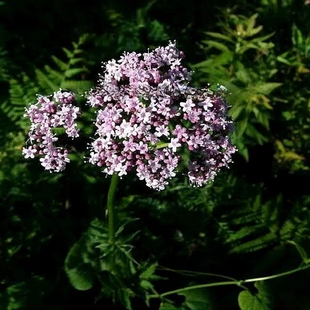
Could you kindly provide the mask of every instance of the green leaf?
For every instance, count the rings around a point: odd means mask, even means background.
[[[298,46],[296,47],[301,47],[304,43],[304,39],[302,33],[296,25],[294,24],[292,27],[292,41],[293,45]]]
[[[65,261],[65,270],[70,281],[73,287],[79,290],[86,290],[90,289],[93,285],[94,280],[95,276],[92,266],[83,259],[83,254],[87,253],[87,249],[85,243],[85,237],[82,237],[78,242],[73,245],[68,254]]]
[[[260,32],[263,28],[261,25],[257,27],[250,30],[247,30],[246,32],[246,36],[253,36]]]
[[[249,18],[248,19],[247,27],[247,31],[252,30],[254,28],[258,15],[257,13],[253,15]]]
[[[209,48],[213,47],[221,51],[225,52],[229,51],[229,48],[225,45],[222,43],[216,41],[210,40],[204,40],[203,43],[205,43],[208,47]]]
[[[214,309],[214,306],[212,300],[211,300],[209,291],[205,289],[197,289],[193,290],[188,290],[179,295],[181,295],[185,296],[186,300],[185,299],[185,304],[189,310],[206,310],[210,309],[210,310]]]
[[[277,62],[278,61],[289,66],[297,66],[301,63],[297,62],[294,58],[294,60],[287,59],[284,57],[288,55],[285,54],[287,53],[283,54],[279,56],[277,56],[276,60],[277,58]]]
[[[245,290],[241,292],[240,293],[238,297],[238,303],[241,310],[268,310],[272,309],[272,305],[271,298],[265,283],[262,281],[260,282],[255,282],[255,284],[254,284],[258,291],[257,293],[253,294],[249,291]]]
[[[143,279],[149,279],[155,272],[158,264],[156,263],[155,263],[151,265],[141,273],[140,278]]]
[[[153,288],[153,284],[150,282],[146,280],[142,280],[140,283],[141,287],[145,290],[149,290]]]
[[[245,144],[243,139],[235,134],[233,134],[232,139],[234,146],[235,144],[238,150],[238,152],[248,163],[249,159],[249,152],[247,146]]]
[[[237,124],[237,128],[236,132],[239,137],[241,137],[247,129],[248,127],[248,121],[247,119],[243,119],[243,120],[238,122]]]
[[[247,85],[250,81],[249,73],[244,68],[240,68],[235,74],[236,74],[236,78],[242,82],[243,84]]]
[[[82,291],[91,289],[93,285],[94,279],[93,271],[90,265],[86,263],[85,263],[78,265],[78,267],[66,270],[67,275],[73,287],[78,290],[82,290]]]
[[[279,87],[283,84],[281,83],[266,83],[259,85],[256,88],[255,86],[255,91],[260,94],[267,95],[272,92],[275,88]]]
[[[288,160],[302,160],[306,159],[302,156],[292,151],[288,151],[283,154],[283,159]]]
[[[220,33],[212,32],[204,32],[208,35],[214,38],[220,39],[224,40],[228,42],[234,43],[234,41],[229,37]]]
[[[264,41],[270,38],[275,34],[273,33],[260,37],[256,38],[251,40],[251,42],[261,44],[259,43],[264,43],[261,41]],[[268,43],[266,44],[270,44],[270,48],[274,46],[274,44],[272,43]]]
[[[170,303],[166,302],[162,302],[160,306],[159,310],[181,310],[182,308],[176,306]]]
[[[259,46],[253,43],[253,42],[249,42],[245,44],[239,48],[236,48],[236,53],[241,54],[242,54],[248,50],[251,49],[259,49]]]

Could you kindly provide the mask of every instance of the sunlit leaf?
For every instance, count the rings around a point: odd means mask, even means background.
[[[281,86],[283,84],[281,83],[270,83],[272,82],[268,83],[261,84],[255,87],[256,92],[260,94],[267,95],[273,91],[275,89]]]
[[[269,292],[264,282],[255,282],[255,286],[259,292],[255,293],[251,293],[250,291],[246,290],[243,291],[239,293],[238,300],[239,306],[241,310],[270,310],[272,309],[272,305]]]

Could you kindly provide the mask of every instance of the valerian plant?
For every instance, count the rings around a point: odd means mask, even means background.
[[[190,185],[200,187],[213,180],[223,167],[229,167],[233,155],[237,150],[230,140],[230,136],[234,129],[233,122],[228,115],[228,105],[226,101],[226,89],[219,85],[213,90],[209,84],[204,89],[190,86],[192,73],[181,64],[185,54],[177,49],[175,41],[165,46],[144,53],[126,52],[117,60],[113,59],[103,64],[101,73],[96,86],[83,94],[88,104],[96,113],[94,120],[94,137],[89,137],[88,152],[85,162],[97,166],[104,174],[113,176],[107,194],[107,227],[99,220],[93,221],[88,230],[70,250],[65,263],[65,269],[72,284],[76,289],[85,290],[90,289],[97,280],[102,286],[102,294],[116,302],[123,304],[128,309],[132,309],[131,298],[136,295],[142,296],[147,304],[152,297],[163,301],[161,309],[181,309],[173,306],[173,302],[166,300],[167,296],[175,294],[184,295],[187,301],[186,308],[195,309],[189,306],[191,298],[190,291],[213,286],[236,285],[244,289],[239,296],[239,305],[241,309],[250,309],[248,305],[253,304],[268,308],[270,302],[264,290],[262,281],[286,275],[291,272],[254,279],[240,281],[225,276],[214,275],[230,281],[225,281],[191,286],[164,293],[157,293],[151,282],[159,278],[155,275],[156,263],[141,263],[135,260],[132,253],[135,232],[128,237],[122,236],[126,223],[116,222],[115,211],[115,195],[119,179],[132,172],[151,189],[159,191],[164,190],[178,173],[186,172]],[[50,95],[38,95],[36,103],[29,106],[24,114],[31,122],[28,141],[22,152],[25,158],[33,158],[38,157],[45,170],[52,172],[62,172],[70,161],[69,153],[72,149],[68,139],[79,138],[79,130],[84,130],[76,122],[83,113],[83,109],[75,104],[76,93],[61,89]],[[250,282],[257,282],[258,296],[253,296],[246,284]],[[303,262],[308,267],[308,258]],[[302,270],[304,266],[290,272]]]
[[[95,276],[107,272],[106,282],[102,284],[105,289],[105,294],[130,308],[130,297],[140,291],[125,286],[129,278],[137,278],[139,287],[156,295],[150,280],[155,272],[155,264],[148,265],[144,268],[132,257],[130,244],[136,233],[129,238],[120,237],[125,225],[119,222],[116,228],[114,201],[118,180],[134,170],[139,179],[144,181],[147,187],[156,190],[164,190],[177,173],[186,170],[190,185],[200,187],[213,180],[218,172],[224,167],[228,167],[237,148],[230,142],[230,135],[233,130],[233,123],[227,112],[226,89],[218,84],[214,91],[208,86],[204,88],[197,88],[190,86],[192,72],[181,64],[185,54],[176,48],[176,43],[171,42],[166,46],[142,53],[123,53],[119,60],[111,60],[103,64],[97,85],[82,95],[86,98],[87,103],[96,113],[94,121],[95,130],[94,137],[89,137],[88,154],[84,161],[99,167],[105,175],[112,175],[110,187],[107,194],[107,212],[108,224],[106,229],[97,220],[95,230],[91,229],[81,239],[70,251],[66,260],[66,270],[71,283],[78,289],[88,289],[92,287]],[[22,151],[25,158],[38,158],[45,170],[52,172],[62,172],[70,161],[69,153],[72,148],[68,140],[78,138],[80,127],[76,124],[83,111],[75,102],[76,93],[61,89],[50,95],[37,95],[37,101],[26,109],[25,115],[31,122],[28,141]]]
[[[200,89],[189,86],[191,74],[181,63],[184,54],[176,48],[175,42],[165,47],[159,47],[152,51],[140,54],[134,52],[124,53],[118,61],[112,60],[103,65],[103,72],[100,76],[97,87],[85,94],[89,105],[96,108],[97,116],[94,123],[96,128],[95,139],[89,144],[90,153],[89,162],[103,168],[103,172],[110,175],[116,174],[120,177],[135,169],[139,179],[144,180],[148,187],[162,191],[168,184],[168,180],[174,177],[181,161],[187,158],[188,177],[191,184],[195,186],[201,186],[212,180],[222,167],[227,167],[236,148],[231,144],[229,136],[233,128],[233,124],[227,114],[227,104],[225,100],[225,88],[221,87],[212,92],[209,87]],[[38,155],[45,170],[61,171],[69,161],[66,148],[54,145],[58,140],[56,129],[63,128],[68,136],[74,138],[78,136],[75,120],[80,112],[72,103],[74,99],[74,93],[60,90],[51,96],[38,96],[37,103],[26,110],[26,114],[32,123],[29,134],[29,146],[22,151],[26,158]]]

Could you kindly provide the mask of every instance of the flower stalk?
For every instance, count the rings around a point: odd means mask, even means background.
[[[119,178],[117,174],[113,174],[111,180],[108,192],[107,199],[107,208],[108,228],[108,239],[110,244],[115,244],[115,203],[114,205],[115,200],[115,196]]]

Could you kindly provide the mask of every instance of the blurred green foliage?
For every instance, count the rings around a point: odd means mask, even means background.
[[[308,269],[270,280],[239,283],[234,281],[280,274],[309,264],[310,242],[310,127],[310,5],[308,1],[294,0],[278,1],[274,0],[236,1],[194,1],[95,1],[87,3],[72,0],[47,2],[31,0],[23,1],[0,1],[0,219],[0,309],[41,309],[66,310],[78,308],[87,309],[158,309],[162,310],[237,309],[247,310],[260,309],[308,309],[310,301],[307,287],[310,277]],[[47,94],[61,87],[82,93],[95,84],[102,61],[117,57],[124,51],[139,51],[166,44],[169,40],[176,40],[180,49],[186,53],[186,63],[194,71],[193,83],[201,87],[208,83],[225,85],[229,92],[230,113],[236,124],[236,130],[232,138],[239,150],[230,169],[220,173],[214,183],[199,189],[189,187],[182,175],[173,181],[167,190],[157,193],[146,188],[133,175],[122,179],[116,196],[118,232],[115,248],[109,244],[105,219],[105,204],[109,182],[100,171],[83,162],[89,136],[92,132],[92,110],[86,111],[82,120],[84,130],[79,140],[72,145],[71,164],[66,171],[56,175],[44,172],[37,162],[23,160],[21,150],[27,138],[28,123],[23,117],[25,106],[34,101],[37,93]],[[167,291],[217,282],[219,274],[230,278],[234,285],[208,287],[162,295]],[[85,106],[82,95],[78,104]]]

